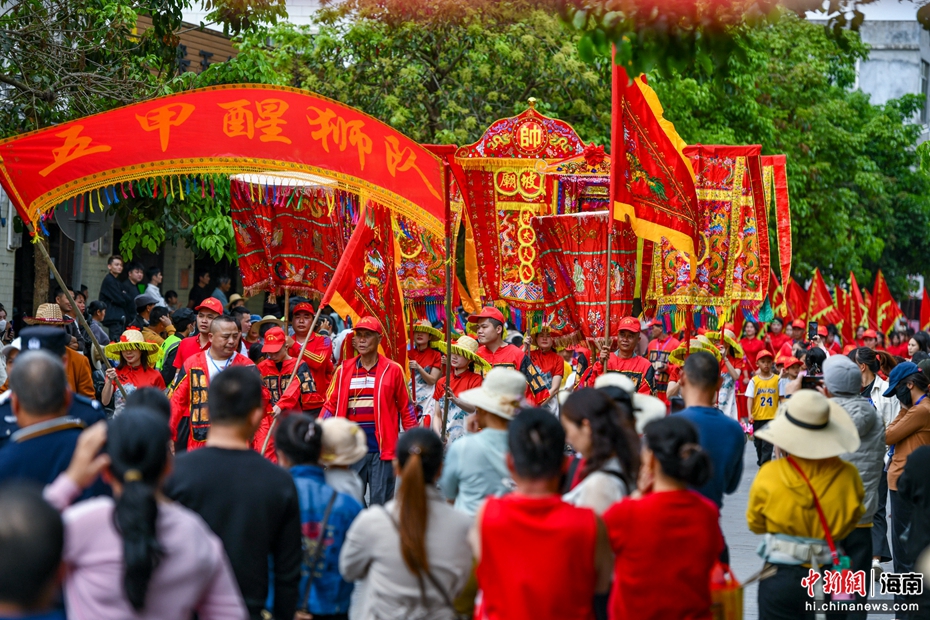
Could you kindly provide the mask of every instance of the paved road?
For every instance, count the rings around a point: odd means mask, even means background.
[[[744,456],[744,471],[740,486],[735,494],[724,497],[724,504],[721,516],[721,527],[730,549],[731,567],[739,581],[744,581],[762,568],[762,561],[756,553],[756,549],[762,538],[749,531],[745,518],[749,489],[758,470],[754,446],[751,442],[746,445]],[[757,593],[757,583],[746,587],[744,594],[744,620],[758,620]],[[882,614],[872,613],[869,618],[893,618],[894,614]],[[887,595],[873,600],[891,600]],[[884,565],[886,570],[891,570],[891,563]]]

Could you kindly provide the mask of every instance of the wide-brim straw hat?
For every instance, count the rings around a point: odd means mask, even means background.
[[[229,298],[226,308],[231,311],[233,304],[241,300],[243,301],[247,300],[244,297],[234,292]]]
[[[722,338],[731,348],[733,355],[738,358],[744,357],[744,352],[733,331],[729,329],[725,329],[717,332],[708,332],[706,335],[709,340],[715,345],[719,343]]]
[[[860,438],[854,423],[845,409],[819,392],[811,390],[800,390],[780,408],[774,420],[763,428],[756,431],[755,436],[780,448],[791,455],[809,459],[823,459],[838,456],[842,454],[855,452],[860,447]]]
[[[27,325],[66,325],[72,323],[75,319],[64,317],[58,304],[50,303],[43,303],[38,308],[34,317],[24,317],[23,320]]]
[[[704,351],[713,355],[718,362],[722,359],[721,353],[708,339],[705,335],[698,335],[697,337],[690,340],[690,352],[687,344],[682,344],[671,352],[668,359],[669,363],[679,366],[683,365],[685,360],[689,354],[698,351]]]
[[[354,422],[342,417],[333,417],[322,420],[322,442],[321,463],[327,466],[350,466],[361,460],[368,452],[368,447],[366,433]]]
[[[444,338],[444,333],[441,331],[435,328],[426,320],[418,320],[413,326],[413,331],[416,333],[425,333],[429,335],[429,342],[435,342]]]
[[[507,420],[512,420],[520,409],[527,385],[526,379],[522,373],[513,369],[501,367],[495,367],[489,371],[480,387],[464,391],[458,396],[459,400]]]
[[[490,371],[491,367],[490,363],[476,354],[480,344],[473,338],[469,336],[461,336],[451,345],[451,352],[465,358],[470,362],[475,364],[476,369],[480,369],[484,373]],[[432,344],[433,348],[446,355],[446,341],[439,341]]]
[[[145,341],[141,331],[134,329],[127,329],[122,334],[119,341],[106,345],[105,350],[107,357],[116,361],[121,361],[121,351],[134,350],[143,351],[149,353],[149,365],[152,366],[158,357],[156,357],[160,352],[160,346],[155,343]]]
[[[560,330],[547,324],[542,325],[530,330],[526,338],[532,346],[536,346],[536,337],[541,334],[548,334],[554,339],[558,338],[563,335]],[[553,342],[553,348],[555,348],[555,342]]]
[[[252,327],[260,326],[271,323],[283,328],[284,323],[283,319],[280,319],[272,315],[266,315],[260,320],[252,323]]]
[[[616,387],[630,394],[633,406],[633,413],[635,421],[636,433],[642,434],[646,425],[652,421],[667,416],[667,405],[658,398],[638,392],[632,380],[618,372],[608,372],[596,377],[593,388],[598,389],[609,387]]]

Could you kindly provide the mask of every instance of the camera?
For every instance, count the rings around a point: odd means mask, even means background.
[[[806,389],[815,390],[819,387],[823,385],[823,374],[814,374],[812,375],[806,375],[801,378],[801,389]]]

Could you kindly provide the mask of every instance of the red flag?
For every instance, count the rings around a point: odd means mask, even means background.
[[[789,278],[787,285],[785,287],[785,300],[787,308],[787,312],[789,320],[800,320],[805,321],[807,317],[808,301],[808,294],[793,278]]]
[[[851,327],[855,330],[860,326],[866,325],[869,305],[860,288],[852,271],[851,270],[849,281],[849,304],[847,314],[852,321]]]
[[[854,342],[856,328],[850,316],[851,295],[838,286],[835,288],[836,296],[836,307],[843,319],[836,324],[839,330],[844,344],[848,344]]]
[[[923,292],[923,297],[921,307],[919,328],[923,331],[930,331],[930,296],[925,285]]]
[[[870,322],[874,321],[875,329],[879,330],[886,335],[890,333],[903,313],[891,295],[881,270],[879,270],[876,276],[875,284],[873,288],[872,301],[869,313]]]
[[[790,207],[786,174],[786,155],[762,156],[763,178],[766,187],[765,191],[767,205],[774,193],[776,233],[781,274],[783,280],[790,278],[792,250]]]
[[[396,259],[399,255],[392,227],[390,210],[370,201],[361,214],[358,224],[349,241],[321,302],[324,306],[328,304],[342,316],[349,316],[354,323],[364,316],[373,316],[380,320],[384,330],[381,344],[384,354],[408,372],[406,327],[403,300],[397,278]]]
[[[836,310],[834,301],[827,286],[824,281],[820,272],[819,268],[815,268],[811,284],[808,290],[808,300],[807,321],[817,321],[818,323],[826,325],[831,324],[837,325],[842,322],[843,318],[841,314]]]
[[[693,169],[683,150],[686,145],[669,121],[664,119],[662,107],[655,93],[647,84],[644,76],[637,77],[631,83],[624,68],[614,64],[612,79],[612,123],[611,134],[613,161],[610,178],[610,191],[614,209],[614,218],[623,221],[626,217],[637,236],[659,243],[664,236],[677,250],[696,256],[699,241],[698,226],[699,219]]]
[[[769,299],[774,315],[779,317],[784,318],[788,315],[788,311],[784,291],[773,269],[770,266]]]

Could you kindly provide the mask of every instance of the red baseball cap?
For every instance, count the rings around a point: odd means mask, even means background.
[[[651,327],[658,326],[663,328],[664,330],[664,324],[662,320],[658,318],[656,318],[649,322],[649,326]]]
[[[219,315],[224,314],[224,308],[221,302],[217,299],[213,297],[209,297],[194,308],[198,312],[203,309],[212,311]]]
[[[867,329],[863,334],[863,339],[877,339],[878,335],[876,331],[872,329]]]
[[[792,320],[791,327],[793,328],[804,329],[806,326],[803,320],[798,319],[793,321]]]
[[[758,353],[757,354],[755,359],[757,362],[761,359],[766,357],[774,359],[774,355],[769,351],[767,350],[763,350]]]
[[[371,316],[366,316],[359,320],[354,327],[355,332],[360,329],[371,331],[383,336],[383,328],[380,321],[376,318]]]
[[[621,318],[618,325],[618,331],[626,331],[638,333],[641,331],[640,321],[634,317],[630,316],[626,316]]]
[[[292,314],[300,312],[306,312],[312,315],[316,312],[311,303],[307,302],[300,302],[293,307]]]
[[[501,311],[492,306],[486,306],[479,313],[468,316],[468,322],[475,323],[485,319],[493,319],[503,324],[506,322]]]
[[[818,326],[817,333],[818,336],[823,337],[827,337],[828,335],[828,330],[826,326]]]
[[[264,343],[262,349],[262,353],[277,353],[286,343],[286,336],[282,328],[278,327],[273,327],[267,331],[264,337]]]
[[[783,360],[783,368],[789,368],[795,365],[800,365],[801,361],[797,358],[793,356],[789,356]]]

